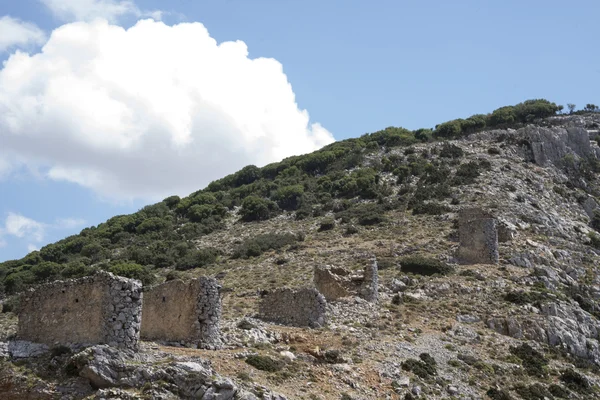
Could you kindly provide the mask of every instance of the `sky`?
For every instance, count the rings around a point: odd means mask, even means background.
[[[600,59],[597,26],[600,4],[597,0],[556,1],[552,0],[504,1],[458,0],[390,1],[336,0],[322,1],[248,0],[0,0],[0,261],[14,259],[116,215],[131,213],[173,194],[184,196],[249,164],[261,166],[292,155],[310,152],[334,141],[358,136],[394,125],[414,130],[534,98],[546,98],[559,104],[600,103]]]

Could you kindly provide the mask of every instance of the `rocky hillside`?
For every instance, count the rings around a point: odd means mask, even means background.
[[[211,274],[222,282],[225,349],[212,351],[145,343],[137,354],[99,346],[79,352],[59,347],[40,354],[33,346],[8,341],[0,367],[1,398],[163,398],[250,399],[254,398],[357,399],[600,399],[600,277],[600,182],[599,113],[555,115],[559,107],[540,100],[501,108],[486,116],[475,116],[438,125],[435,130],[388,129],[356,139],[338,142],[310,155],[295,157],[261,168],[249,166],[184,199],[170,197],[133,215],[119,216],[18,260],[0,264],[5,299],[0,331],[5,342],[14,333],[18,293],[30,285],[49,280],[87,275],[99,268],[152,283],[163,280]],[[329,324],[315,330],[269,324],[255,318],[260,291],[285,286],[311,286],[315,264],[362,269],[373,255],[378,259],[380,296],[376,305],[355,297],[328,303]],[[460,265],[457,259],[457,211],[475,205],[493,214],[500,224],[499,265]]]

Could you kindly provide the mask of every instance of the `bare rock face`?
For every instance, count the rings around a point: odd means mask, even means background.
[[[235,398],[250,399],[256,398],[252,393],[242,390],[229,379],[221,377],[215,372],[207,362],[197,358],[190,360],[170,358],[167,363],[162,355],[144,354],[127,350],[112,348],[105,345],[99,345],[87,349],[71,357],[69,362],[71,369],[76,371],[78,375],[87,379],[94,388],[104,389],[97,394],[106,398],[112,398],[111,392],[117,393],[119,389],[128,388],[140,388],[146,384],[161,381],[162,395],[156,395],[155,398],[173,398],[215,400],[230,400]],[[285,400],[281,395],[271,394],[277,398]]]
[[[573,154],[580,157],[585,157],[595,154],[590,144],[589,135],[586,129],[579,127],[557,127],[547,128],[531,125],[518,130],[515,134],[519,137],[524,138],[525,147],[523,149],[527,158],[541,166],[545,166],[549,163],[557,164],[568,154]]]
[[[536,318],[526,317],[491,317],[486,322],[488,327],[502,334],[515,338],[532,340],[552,346],[561,347],[574,356],[586,359],[600,366],[600,349],[597,335],[600,331],[600,323],[593,316],[576,305],[560,302],[541,304],[541,317]]]

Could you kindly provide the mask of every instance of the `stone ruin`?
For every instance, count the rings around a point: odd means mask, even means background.
[[[498,246],[498,228],[497,220],[489,213],[479,208],[469,208],[459,211],[459,242],[458,257],[460,262],[468,264],[497,264],[499,261]]]
[[[222,346],[219,324],[221,316],[221,302],[219,290],[220,286],[214,278],[201,277],[192,281],[172,280],[145,290],[142,315],[141,337],[146,340],[169,342],[177,342],[196,345],[201,348],[216,349]]]
[[[142,309],[142,286],[139,281],[116,276],[108,272],[100,271],[94,275],[77,279],[48,283],[22,293],[18,312],[19,313],[17,339],[53,345],[80,345],[107,344],[114,347],[136,349],[139,341]]]
[[[286,325],[299,326],[307,326],[315,328],[322,326],[326,323],[326,307],[327,305],[325,297],[313,288],[292,289],[290,288],[279,288],[272,291],[266,291],[261,294],[261,300],[259,306],[259,317],[264,320],[270,321]]]
[[[362,274],[355,274],[351,271],[342,267],[320,266],[315,267],[314,274],[314,284],[317,289],[329,302],[343,297],[354,296],[358,296],[370,302],[376,302],[378,299],[378,268],[376,260],[374,258],[371,263],[366,266]]]

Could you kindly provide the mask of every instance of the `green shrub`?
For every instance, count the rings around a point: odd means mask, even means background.
[[[505,293],[504,300],[518,305],[531,304],[535,304],[547,298],[543,293],[537,292],[528,292],[520,290],[521,291],[512,291]]]
[[[350,225],[346,228],[345,233],[347,235],[351,235],[356,234],[359,232],[358,228],[353,225]]]
[[[537,383],[527,386],[523,385],[519,385],[515,387],[515,391],[525,400],[544,400],[552,398],[552,394],[548,390],[546,387],[539,383]]]
[[[232,258],[247,258],[259,256],[269,250],[277,250],[285,246],[299,241],[299,237],[295,235],[288,233],[281,234],[277,233],[260,234],[253,238],[247,239],[235,248],[233,253]]]
[[[218,249],[210,247],[191,251],[186,253],[186,255],[182,257],[177,261],[176,266],[176,270],[187,270],[195,268],[201,268],[208,265],[215,263],[220,253]]]
[[[325,218],[320,222],[319,231],[325,231],[334,229],[335,225],[335,220],[331,218]]]
[[[278,189],[273,197],[278,204],[281,209],[286,210],[295,210],[299,208],[304,191],[304,187],[300,184],[296,185],[286,186]]]
[[[445,142],[442,147],[440,151],[439,156],[445,158],[459,158],[463,157],[464,153],[464,151],[458,146]]]
[[[499,389],[494,388],[490,388],[486,393],[486,394],[490,399],[495,400],[513,400],[513,398],[507,391]]]
[[[143,285],[149,285],[155,282],[156,278],[149,268],[138,264],[132,263],[119,263],[114,265],[109,268],[109,272],[121,276],[132,279],[136,279],[141,281]]]
[[[568,369],[563,371],[560,377],[560,379],[565,385],[568,389],[581,393],[588,393],[593,389],[591,384],[587,378],[579,373],[572,369]]]
[[[454,179],[452,181],[452,186],[468,185],[474,183],[476,178],[480,176],[480,164],[471,160],[470,162],[462,164],[457,168]]]
[[[254,196],[248,196],[243,200],[242,205],[240,212],[243,221],[249,222],[250,221],[258,221],[270,219],[271,211],[273,208],[271,202],[261,198]]]
[[[282,361],[273,359],[273,358],[267,356],[257,355],[251,355],[246,358],[245,362],[250,365],[257,369],[268,372],[275,372],[280,371],[284,367],[284,363]]]
[[[423,353],[419,356],[421,360],[412,359],[408,359],[401,364],[403,370],[412,372],[421,378],[426,379],[433,376],[437,375],[437,365],[435,360],[427,353]]]
[[[64,278],[78,278],[91,275],[94,271],[94,269],[86,265],[81,261],[75,261],[68,264],[62,270],[60,275]]]
[[[438,203],[434,202],[430,202],[426,203],[422,203],[417,205],[413,207],[413,214],[416,215],[424,214],[429,215],[440,215],[451,211],[451,208],[443,204]]]
[[[552,395],[558,398],[564,399],[568,399],[570,396],[570,394],[568,390],[556,384],[552,384],[549,386],[549,390]]]
[[[435,274],[446,275],[453,272],[453,268],[445,263],[438,260],[421,256],[408,256],[400,258],[401,271],[403,272],[421,275],[433,275]]]
[[[342,212],[336,213],[336,218],[341,218],[345,221],[357,220],[360,225],[368,226],[369,225],[376,225],[386,221],[385,214],[385,209],[382,205],[373,203],[368,203],[366,204],[360,204]]]
[[[511,353],[521,359],[523,367],[529,375],[540,377],[543,377],[547,375],[547,367],[548,361],[543,355],[526,343],[524,343],[518,346],[509,348]]]
[[[14,312],[16,313],[20,303],[20,298],[17,294],[16,296],[12,296],[7,298],[3,300],[2,305],[2,313]]]
[[[462,131],[461,120],[458,119],[439,124],[434,132],[434,137],[441,138],[454,138],[460,136]]]

